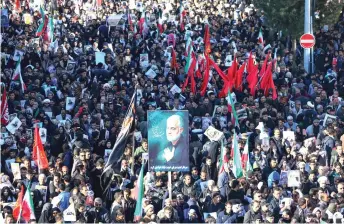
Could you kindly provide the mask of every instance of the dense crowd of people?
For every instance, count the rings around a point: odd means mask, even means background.
[[[61,223],[65,222],[86,223],[330,223],[343,218],[344,206],[344,97],[344,13],[338,16],[338,23],[316,31],[316,44],[314,48],[315,73],[307,73],[302,64],[302,49],[298,46],[294,49],[290,36],[281,36],[267,27],[269,18],[249,0],[179,1],[144,1],[140,3],[117,1],[62,1],[42,2],[42,11],[35,1],[15,1],[3,0],[2,5],[1,50],[1,94],[7,94],[9,121],[1,121],[1,153],[0,204],[4,223]],[[172,196],[168,189],[168,172],[150,172],[143,156],[148,150],[147,110],[187,110],[189,114],[189,146],[190,172],[172,172]],[[242,86],[232,90],[239,125],[237,129],[228,97],[218,97],[225,84],[216,70],[211,69],[205,95],[201,94],[204,69],[200,67],[201,77],[195,76],[196,91],[184,84],[187,78],[187,40],[191,37],[195,54],[201,67],[205,52],[204,38],[205,24],[209,24],[211,51],[208,55],[224,73],[236,59],[240,66],[252,56],[256,64],[262,67],[266,58],[274,63],[273,78],[277,93],[277,100],[272,93],[257,88],[252,92],[244,76]],[[133,94],[139,89],[135,111],[134,142],[129,138],[119,160],[121,167],[113,173],[109,186],[103,186],[103,170],[116,141]],[[232,141],[236,131],[239,137],[238,145],[243,156],[247,147],[250,170],[246,169],[242,177],[237,178],[232,169],[233,165]],[[41,136],[49,167],[41,171],[33,158],[34,130],[37,125],[46,130],[45,136]],[[22,189],[31,191],[33,213],[28,221],[13,212]],[[211,126],[224,133],[224,145],[205,136],[202,118],[210,118]],[[40,25],[44,23],[44,14],[51,19],[52,36],[38,35]],[[143,163],[144,197],[139,199],[136,188]],[[113,26],[112,15],[123,15]],[[19,120],[12,128],[7,125],[15,119]],[[134,210],[142,203],[139,217]],[[183,91],[174,93],[171,88],[179,87]],[[106,53],[102,61],[97,52]],[[259,43],[260,31],[265,42]],[[220,172],[222,158],[224,171]],[[16,171],[13,163],[20,165]],[[171,54],[175,54],[176,65]]]

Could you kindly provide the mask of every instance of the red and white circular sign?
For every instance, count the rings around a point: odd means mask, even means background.
[[[303,34],[300,39],[300,45],[304,48],[306,49],[311,48],[315,45],[315,39],[314,35],[310,34]]]

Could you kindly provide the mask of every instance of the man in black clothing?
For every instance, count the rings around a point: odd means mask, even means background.
[[[269,203],[270,203],[269,210],[273,212],[274,218],[274,222],[277,223],[280,217],[280,211],[281,211],[279,203],[282,193],[282,189],[280,188],[274,188],[273,193],[273,197]],[[282,208],[283,211],[286,208]]]
[[[231,189],[228,195],[227,196],[227,202],[228,200],[239,199],[242,203],[244,202],[244,198],[245,194],[240,188],[240,184],[238,180],[234,179],[231,184]]]
[[[124,198],[123,207],[125,219],[126,223],[130,223],[133,222],[134,218],[135,207],[137,202],[130,197],[131,191],[130,189],[125,189],[124,192]]]

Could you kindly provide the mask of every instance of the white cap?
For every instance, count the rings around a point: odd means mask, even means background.
[[[50,99],[45,99],[44,101],[43,99],[43,104],[46,103],[50,103]]]
[[[308,101],[307,104],[308,107],[313,108],[314,108],[314,103],[313,105],[311,101]]]

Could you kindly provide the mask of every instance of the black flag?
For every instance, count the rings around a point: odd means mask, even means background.
[[[126,115],[123,121],[121,130],[118,136],[114,145],[113,149],[110,154],[101,176],[101,185],[104,191],[107,191],[113,175],[115,170],[116,172],[119,167],[118,171],[120,170],[121,160],[122,155],[123,155],[126,144],[131,132],[133,129],[135,121],[136,103],[136,88],[134,94],[132,97],[131,101],[127,110]]]

